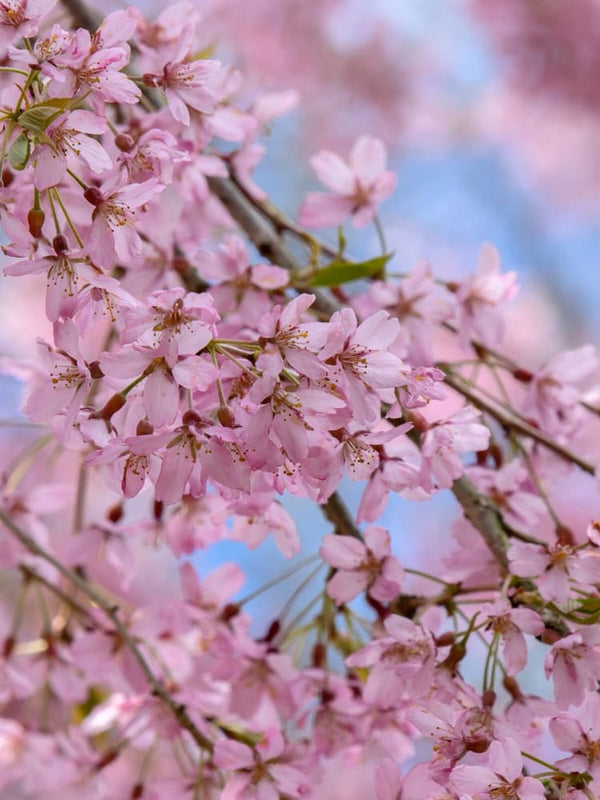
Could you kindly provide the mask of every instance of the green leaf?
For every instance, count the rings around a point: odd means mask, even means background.
[[[568,614],[563,614],[566,618],[574,621],[580,624],[589,625],[597,623],[600,618],[600,598],[589,597],[580,601],[575,609]]]
[[[338,241],[338,250],[340,257],[344,254],[347,242],[345,236],[343,226],[339,225],[337,229]]]
[[[8,152],[8,160],[12,169],[19,171],[23,170],[26,166],[30,156],[31,148],[30,141],[26,133],[22,133],[15,139]]]
[[[48,104],[44,104],[31,107],[25,111],[19,116],[18,123],[21,128],[31,131],[35,133],[44,132],[49,124],[65,110],[62,108],[57,108]]]
[[[315,274],[308,283],[312,286],[335,286],[377,275],[382,272],[386,264],[392,257],[394,253],[390,253],[362,262],[353,262],[333,261]]]

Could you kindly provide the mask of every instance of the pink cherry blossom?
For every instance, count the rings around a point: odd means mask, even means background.
[[[487,604],[481,607],[481,614],[488,618],[486,629],[493,631],[495,635],[501,636],[503,643],[503,657],[505,662],[507,674],[512,676],[524,669],[527,663],[527,648],[523,633],[528,633],[538,637],[545,629],[543,621],[534,610],[523,608],[512,608],[507,600],[501,599],[492,604]]]
[[[144,78],[146,85],[159,87],[164,91],[170,111],[175,119],[183,125],[190,125],[190,119],[188,106],[203,113],[210,113],[214,111],[217,103],[217,97],[210,83],[222,69],[219,62],[202,59],[193,60],[189,58],[189,51],[193,29],[185,28],[169,59],[164,65],[162,74],[147,73]]]
[[[399,561],[391,554],[389,532],[382,528],[374,526],[365,530],[365,543],[348,536],[328,535],[324,538],[320,551],[321,556],[332,566],[338,570],[327,584],[327,592],[339,605],[348,602],[365,590],[375,599],[381,602],[388,602],[400,593],[404,580],[404,571]]]
[[[126,260],[140,255],[142,243],[134,222],[141,208],[165,188],[154,177],[144,182],[102,191],[92,188],[87,190],[86,199],[94,205],[91,230],[88,239],[88,247],[94,262],[103,267],[111,268],[117,259]]]
[[[248,745],[231,740],[223,740],[217,743],[215,750],[215,761],[218,766],[233,772],[221,794],[222,800],[276,800],[283,794],[292,798],[300,798],[305,792],[305,780],[301,770],[279,760],[283,754],[284,742],[279,731],[272,729],[267,732],[253,751]]]
[[[518,744],[513,739],[502,739],[491,743],[489,750],[489,766],[459,765],[452,771],[450,782],[458,794],[490,799],[501,796],[517,800],[543,800],[545,793],[543,784],[534,778],[522,776],[523,766]]]
[[[562,352],[549,361],[541,370],[533,375],[525,402],[524,407],[527,412],[534,415],[540,422],[544,429],[552,433],[571,431],[581,419],[581,411],[578,405],[582,394],[581,390],[575,385],[589,376],[595,371],[599,363],[596,349],[591,345],[585,345],[579,348]]]
[[[334,194],[316,193],[308,193],[300,212],[300,223],[308,227],[328,227],[341,224],[351,215],[355,227],[361,228],[373,219],[377,211],[378,204],[389,197],[396,185],[396,177],[394,173],[386,169],[386,151],[382,141],[371,136],[362,136],[353,145],[348,163],[332,151],[320,151],[311,160],[311,164],[321,182],[331,189]]]
[[[587,692],[597,690],[597,678],[600,668],[600,632],[595,628],[582,630],[564,637],[554,644],[546,656],[544,665],[546,677],[553,677],[556,702],[559,708],[565,709],[572,705],[581,706],[584,701]]]
[[[566,712],[560,714],[550,719],[549,728],[556,745],[563,751],[572,752],[571,756],[561,759],[557,763],[557,767],[567,772],[586,772],[592,775],[597,781],[600,777],[600,698],[596,692],[588,694],[584,702],[578,710],[577,715]]]
[[[35,382],[23,408],[24,412],[34,421],[47,421],[59,413],[65,415],[64,426],[66,430],[73,424],[85,397],[91,386],[91,378],[89,369],[80,352],[77,335],[72,321],[67,319],[63,322],[55,322],[54,327],[54,334],[57,350],[40,340],[38,344],[39,357],[47,370],[47,375],[40,375]]]
[[[438,488],[449,488],[455,479],[459,478],[464,472],[465,468],[459,453],[483,450],[488,446],[490,433],[488,428],[476,421],[480,414],[472,407],[465,406],[448,419],[429,428],[423,438],[421,450],[423,458],[421,470],[422,486],[430,491],[436,484]]]
[[[540,592],[545,599],[563,603],[572,593],[571,584],[586,586],[596,583],[600,580],[600,555],[594,549],[576,549],[570,545],[559,542],[551,546],[544,546],[522,542],[512,542],[508,555],[513,573],[522,577],[536,577]]]
[[[501,304],[513,297],[517,291],[516,274],[512,272],[501,274],[500,256],[496,248],[486,242],[480,249],[477,271],[460,284],[457,292],[459,327],[462,344],[466,346],[471,336],[491,347],[499,344],[503,334],[503,321]]]
[[[328,366],[330,379],[339,385],[345,394],[359,424],[371,424],[379,414],[380,402],[378,398],[393,400],[394,394],[390,389],[403,385],[411,369],[389,350],[399,333],[399,323],[384,311],[376,312],[358,325],[355,313],[349,308],[332,314],[327,343],[320,352],[319,359]]]
[[[45,137],[35,150],[36,163],[35,172],[35,184],[37,189],[44,190],[61,182],[66,172],[68,159],[81,158],[94,173],[99,174],[110,169],[112,165],[111,159],[102,145],[87,134],[102,134],[106,129],[106,122],[96,115],[86,110],[75,110],[66,115],[61,115],[50,123],[45,131]]]
[[[384,708],[390,707],[399,702],[406,691],[414,698],[421,697],[430,690],[434,668],[435,647],[431,635],[420,626],[403,617],[392,615],[385,620],[385,630],[387,635],[375,640],[346,659],[346,665],[353,667],[370,667],[370,671],[364,691],[365,702]]]
[[[0,45],[4,48],[19,38],[35,36],[41,18],[52,9],[55,4],[55,0],[1,0],[0,5]]]

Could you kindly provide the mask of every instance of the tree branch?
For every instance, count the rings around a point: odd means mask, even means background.
[[[98,28],[100,21],[95,13],[90,10],[81,0],[61,0],[61,4],[70,15],[75,26],[86,29],[90,31],[94,31]]]
[[[232,217],[244,231],[259,252],[263,256],[273,264],[288,270],[294,276],[300,271],[301,266],[288,249],[272,223],[268,220],[255,208],[230,179],[211,176],[207,180],[212,193],[216,196]],[[341,308],[337,301],[324,291],[316,287],[311,287],[310,291],[317,297],[314,308],[328,317]]]
[[[552,439],[542,431],[534,427],[525,421],[511,415],[498,408],[471,389],[463,378],[450,370],[446,366],[444,370],[446,383],[481,410],[489,414],[501,424],[505,429],[514,431],[534,440],[566,461],[575,465],[589,474],[594,475],[596,470],[593,465],[578,456]]]
[[[323,514],[334,526],[336,534],[350,536],[358,539],[362,541],[363,537],[347,507],[338,493],[334,492],[325,504],[319,506]]]
[[[508,573],[508,559],[506,553],[508,547],[509,539],[500,514],[492,502],[478,491],[468,478],[464,476],[454,481],[451,490],[462,508],[465,516],[480,533],[486,544],[495,557],[501,567],[504,574]]]

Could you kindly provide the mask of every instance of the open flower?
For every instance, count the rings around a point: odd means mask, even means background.
[[[519,746],[512,738],[492,742],[489,749],[489,766],[460,765],[452,771],[450,782],[459,795],[484,799],[503,798],[510,800],[542,800],[545,796],[544,785],[532,777],[522,777],[523,764]]]
[[[92,225],[88,243],[90,253],[95,263],[108,269],[114,266],[116,259],[127,261],[141,254],[142,242],[135,226],[135,221],[140,209],[165,188],[154,177],[140,184],[133,184],[101,191],[95,187],[88,188],[85,193],[86,200],[95,206],[92,217]]]
[[[311,164],[321,182],[325,184],[334,193],[308,193],[300,212],[300,223],[308,227],[326,227],[340,225],[351,215],[355,228],[363,227],[375,217],[378,204],[389,197],[396,185],[396,176],[392,171],[386,170],[386,151],[382,140],[369,136],[361,136],[355,143],[350,153],[349,164],[332,151],[320,151],[311,160]]]
[[[366,589],[373,598],[381,602],[386,602],[396,597],[400,592],[404,578],[404,571],[399,561],[390,552],[390,536],[387,530],[378,526],[373,526],[365,530],[365,543],[350,536],[330,535],[325,536],[320,551],[321,556],[332,566],[338,570],[328,583],[327,592],[339,605],[348,602]]]

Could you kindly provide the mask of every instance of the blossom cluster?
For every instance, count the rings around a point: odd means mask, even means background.
[[[342,225],[381,227],[379,208],[397,186],[382,140],[364,134],[346,157],[323,149],[310,162],[328,193],[308,192],[295,223],[275,209],[252,178],[269,124],[296,101],[290,92],[250,95],[240,72],[204,55],[196,8],[184,0],[164,9],[153,23],[135,9],[113,12],[95,29],[69,27],[60,6],[27,0],[0,3],[0,112],[3,122],[0,204],[7,278],[41,275],[51,338],[38,338],[35,359],[2,364],[25,383],[24,415],[41,439],[25,442],[1,473],[0,566],[6,579],[0,606],[0,793],[26,798],[150,798],[279,800],[375,797],[379,800],[587,798],[600,793],[599,671],[600,667],[600,523],[589,517],[578,529],[555,499],[568,479],[594,493],[597,354],[591,344],[561,353],[535,369],[502,352],[506,306],[517,289],[515,273],[503,271],[498,250],[485,243],[473,274],[456,281],[436,280],[428,263],[397,277],[390,252],[360,263],[346,254]],[[227,538],[256,547],[269,535],[286,558],[299,552],[303,536],[283,502],[287,494],[315,503],[333,525],[314,559],[329,569],[313,603],[291,624],[288,603],[259,637],[239,595],[246,579],[239,565],[226,563],[201,580],[186,557]],[[397,555],[403,531],[387,528],[381,518],[390,494],[419,502],[450,489],[461,512],[451,531],[457,546],[423,571]],[[533,641],[544,650],[545,698],[532,695],[519,684]],[[348,478],[361,492],[356,517],[347,510],[339,492]],[[337,249],[315,237],[311,230],[340,225]],[[145,574],[157,552],[166,577],[154,587]],[[414,763],[418,740],[432,740],[431,756]],[[293,236],[306,251],[304,262],[288,244]],[[564,755],[547,754],[549,738]]]

